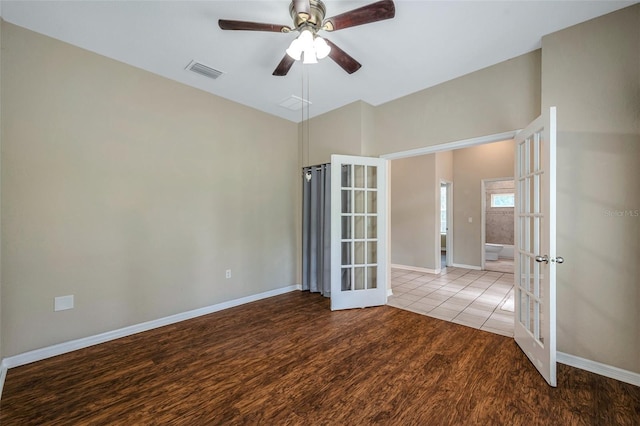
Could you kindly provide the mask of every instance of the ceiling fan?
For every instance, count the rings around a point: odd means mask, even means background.
[[[289,33],[295,31],[300,33],[286,51],[286,53],[272,74],[278,76],[286,75],[296,60],[303,59],[304,63],[314,63],[318,60],[328,56],[347,72],[351,74],[358,70],[361,66],[356,60],[330,41],[317,35],[319,31],[324,30],[329,32],[392,18],[395,16],[395,7],[392,0],[382,0],[329,18],[325,19],[326,9],[324,3],[320,0],[293,0],[289,7],[289,12],[293,20],[293,26],[280,25],[245,21],[219,19],[218,24],[222,30],[239,30]]]

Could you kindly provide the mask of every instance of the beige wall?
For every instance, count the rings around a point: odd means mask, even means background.
[[[454,233],[454,264],[478,267],[481,266],[482,247],[482,179],[512,177],[514,166],[514,144],[512,140],[453,150],[454,195],[453,199],[454,207],[453,211]]]
[[[355,102],[341,108],[331,111],[299,124],[303,166],[330,163],[332,154],[351,155],[362,155],[363,127],[363,120],[370,120],[370,106],[361,102]]]
[[[375,110],[375,139],[373,143],[364,147],[364,154],[375,156],[500,133],[523,128],[540,114],[540,51],[538,50],[461,77],[439,85],[379,106]]]
[[[437,269],[439,256],[435,247],[436,235],[435,230],[440,218],[436,216],[437,199],[439,195],[439,182],[436,178],[436,167],[435,154],[395,160],[391,161],[391,200],[390,204],[391,230],[391,264],[431,269]]]
[[[2,326],[3,356],[7,356],[278,288],[295,284],[296,254],[295,208],[298,186],[297,125],[6,23],[2,25]],[[74,294],[76,308],[53,313],[53,297]],[[225,279],[225,269],[232,269],[232,279]]]
[[[436,160],[436,174],[438,179],[451,182],[453,181],[453,151],[435,152]]]
[[[555,105],[558,109],[557,252],[566,260],[557,270],[558,318],[558,350],[592,360],[640,373],[640,252],[640,118],[640,5],[636,5],[543,38],[542,77],[542,98],[544,108]]]

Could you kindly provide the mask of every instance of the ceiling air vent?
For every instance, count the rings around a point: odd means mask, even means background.
[[[277,105],[288,109],[294,111],[299,111],[305,106],[311,105],[311,102],[307,100],[294,95],[291,95],[290,97],[284,100]]]
[[[202,64],[194,60],[190,62],[186,69],[212,79],[216,79],[223,74],[223,72]]]

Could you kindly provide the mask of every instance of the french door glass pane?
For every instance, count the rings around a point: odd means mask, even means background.
[[[364,239],[365,237],[365,217],[363,216],[355,216],[354,219],[354,226],[355,230],[354,234],[354,238],[359,239]]]
[[[354,244],[355,261],[354,264],[361,265],[365,263],[365,243],[361,241],[355,241]]]
[[[361,165],[355,165],[354,168],[354,187],[357,188],[364,188],[365,186],[365,166]]]
[[[355,190],[354,192],[355,204],[355,208],[354,213],[365,213],[365,191],[363,190]]]
[[[377,268],[375,267],[368,267],[367,270],[367,288],[372,289],[377,288]]]
[[[536,171],[540,171],[543,169],[543,165],[542,160],[543,160],[542,155],[544,148],[544,134],[541,132],[537,132],[535,136],[534,143],[534,154],[533,165]]]
[[[528,329],[535,337],[535,328],[534,330],[535,324],[535,302],[533,298],[529,297],[528,298],[529,303],[528,310]]]
[[[352,238],[351,227],[351,217],[349,216],[344,216],[341,218],[342,224],[342,239],[350,239]]]
[[[367,219],[367,238],[372,239],[376,239],[377,237],[377,217],[375,216],[368,216]]]
[[[367,245],[367,258],[366,263],[369,264],[373,264],[377,263],[377,242],[368,242]]]
[[[343,165],[342,168],[341,185],[344,189],[345,188],[351,187],[351,166],[349,165]]]
[[[342,213],[350,213],[351,209],[352,209],[351,202],[351,190],[342,190]]]
[[[361,290],[365,289],[365,268],[363,267],[355,267],[354,270],[354,286],[355,290]]]
[[[351,290],[352,287],[351,282],[351,269],[349,268],[344,268],[342,269],[341,278],[341,290],[343,291],[347,291]]]
[[[518,287],[516,295],[517,297],[516,303],[518,303],[520,308],[519,311],[520,315],[518,319],[520,323],[525,324],[526,324],[526,300],[525,295],[522,289]]]
[[[377,212],[377,192],[375,191],[370,191],[368,192],[367,203],[367,213],[372,214],[376,214]]]
[[[377,167],[375,166],[368,166],[367,169],[367,188],[374,189],[378,188],[377,187]]]
[[[351,259],[351,247],[352,243],[350,242],[342,242],[342,259],[341,263],[343,266],[347,266],[352,264]]]

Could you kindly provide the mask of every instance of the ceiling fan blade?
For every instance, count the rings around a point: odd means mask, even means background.
[[[323,29],[327,31],[333,31],[374,22],[393,18],[395,15],[395,8],[393,0],[382,0],[326,19],[323,24]]]
[[[295,11],[297,15],[302,17],[305,21],[306,20],[310,17],[310,1],[308,0],[293,0],[293,6]]]
[[[224,30],[239,30],[256,31],[279,32],[287,33],[291,31],[290,27],[283,25],[272,24],[244,21],[228,20],[220,19],[218,22],[220,28]]]
[[[272,74],[272,75],[277,76],[286,76],[295,61],[293,58],[292,58],[287,54],[285,54],[283,58],[278,65]]]
[[[328,56],[334,61],[348,73],[351,74],[355,72],[361,68],[361,64],[352,57],[329,40],[325,38],[325,40],[331,48],[330,52]]]

